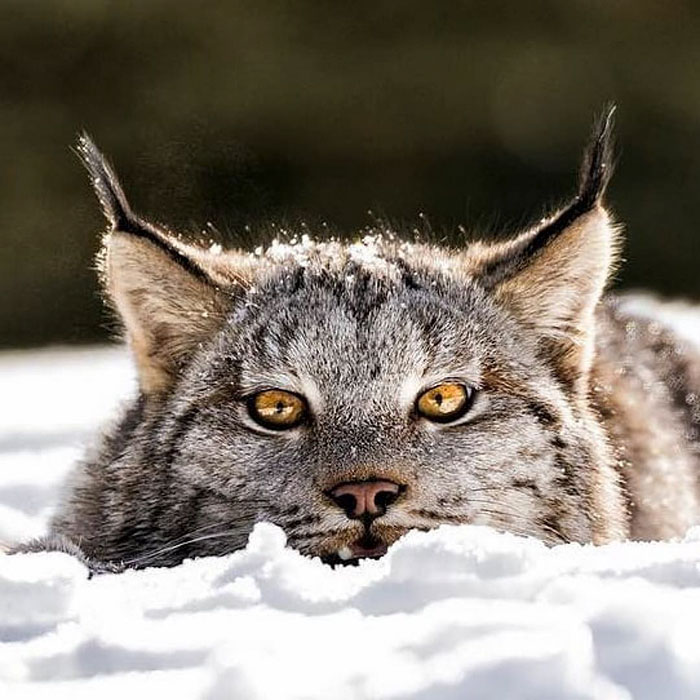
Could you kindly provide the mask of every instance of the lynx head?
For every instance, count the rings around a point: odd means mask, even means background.
[[[145,484],[153,472],[166,473],[176,500],[198,498],[192,519],[233,534],[188,553],[223,553],[241,546],[255,521],[268,520],[280,525],[298,550],[331,561],[379,555],[408,529],[428,529],[447,523],[485,524],[552,542],[603,540],[616,536],[616,517],[600,518],[617,498],[600,485],[610,483],[610,458],[589,401],[595,311],[614,262],[617,236],[601,201],[610,173],[611,111],[597,126],[584,160],[577,194],[568,206],[531,229],[499,244],[473,243],[461,251],[408,241],[386,231],[354,243],[327,241],[275,242],[261,254],[208,249],[188,243],[133,214],[112,170],[86,136],[78,145],[111,226],[103,242],[102,269],[105,291],[120,317],[137,366],[146,415],[138,439],[150,449],[132,451]],[[167,517],[161,514],[157,528],[169,528]],[[179,534],[174,526],[160,540]]]

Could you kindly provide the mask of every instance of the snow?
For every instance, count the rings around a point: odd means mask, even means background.
[[[335,240],[316,240],[306,234],[288,239],[274,239],[266,249],[260,247],[255,250],[255,256],[262,256],[275,263],[284,265],[291,264],[307,267],[312,258],[317,258],[332,266],[337,266],[340,261],[351,262],[361,268],[379,273],[387,273],[396,266],[388,262],[383,253],[383,245],[396,240],[388,229],[382,234],[367,234],[357,241],[346,246]],[[412,248],[412,244],[405,242],[400,245],[402,251],[407,252]]]
[[[429,533],[409,533],[380,560],[334,570],[285,546],[284,532],[265,522],[256,527],[246,549],[225,557],[191,560],[171,569],[150,569],[88,578],[84,566],[66,555],[53,553],[10,556],[0,553],[0,697],[15,699],[121,697],[150,695],[211,700],[230,698],[604,698],[700,698],[700,527],[692,528],[682,540],[664,543],[619,543],[601,547],[570,545],[549,548],[535,540],[477,527],[444,527]],[[135,388],[134,374],[124,351],[116,347],[0,354],[0,541],[8,543],[40,534],[60,494],[60,484],[90,435]],[[687,307],[677,307],[673,320],[683,325],[687,336],[700,338],[700,324]],[[651,314],[659,313],[651,300],[640,300],[637,306]]]

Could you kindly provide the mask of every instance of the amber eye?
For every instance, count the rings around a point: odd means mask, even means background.
[[[280,430],[288,429],[297,426],[304,418],[306,414],[306,404],[302,398],[292,393],[286,391],[273,389],[260,392],[251,397],[248,401],[248,410],[253,419],[263,426],[271,429]]]
[[[472,390],[459,383],[443,383],[426,391],[418,397],[416,407],[419,414],[432,421],[439,422],[451,422],[463,416],[470,407]]]

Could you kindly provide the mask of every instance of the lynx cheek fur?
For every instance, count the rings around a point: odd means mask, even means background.
[[[452,523],[483,524],[550,542],[604,542],[627,538],[664,538],[678,535],[699,519],[698,407],[684,398],[700,391],[699,358],[668,331],[625,312],[621,299],[601,298],[618,250],[620,233],[601,204],[610,173],[612,110],[597,126],[582,166],[578,193],[567,207],[531,230],[500,244],[473,243],[461,251],[403,241],[386,231],[353,244],[305,241],[298,245],[274,244],[261,255],[192,246],[134,215],[112,170],[86,136],[78,146],[111,227],[105,238],[100,267],[107,296],[121,318],[139,372],[140,394],[119,422],[77,468],[47,540],[27,545],[80,552],[94,566],[174,565],[186,557],[226,553],[243,547],[255,521],[270,520],[285,529],[292,547],[330,562],[379,555],[404,532]]]

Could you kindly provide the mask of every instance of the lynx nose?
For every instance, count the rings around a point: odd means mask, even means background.
[[[398,497],[402,489],[400,485],[390,481],[382,480],[373,480],[360,482],[348,482],[340,484],[329,491],[328,495],[338,506],[344,510],[348,518],[358,519],[363,518],[373,519],[384,515],[388,506],[392,504]]]

